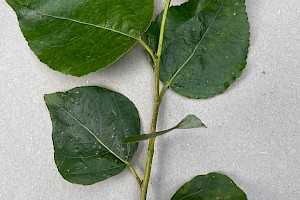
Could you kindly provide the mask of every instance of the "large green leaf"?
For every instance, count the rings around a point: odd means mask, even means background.
[[[161,59],[161,80],[166,84],[171,87],[173,91],[190,98],[210,98],[225,91],[241,74],[246,64],[249,42],[249,25],[246,12],[245,0],[192,0],[179,6],[171,7],[168,12],[162,58]],[[160,14],[150,27],[148,31],[151,49],[155,50],[157,46],[159,30],[161,23],[162,14]]]
[[[160,136],[177,129],[185,129],[202,128],[206,128],[206,127],[199,118],[198,118],[194,115],[189,115],[182,120],[175,126],[166,130],[161,131],[148,134],[143,134],[130,136],[125,139],[124,142],[125,143],[132,143],[141,141]]]
[[[86,185],[98,182],[118,174],[123,171],[137,149],[137,144],[124,144],[123,141],[126,137],[140,133],[140,121],[137,109],[132,102],[122,95],[100,87],[83,87],[76,88],[66,92],[62,92],[45,95],[45,100],[50,113],[53,126],[53,131],[52,135],[55,153],[55,161],[59,171],[64,178],[71,182]]]
[[[206,175],[201,175],[197,176],[190,181],[185,184],[173,195],[172,200],[247,200],[246,194],[238,187],[236,185],[230,178],[222,174],[216,173],[210,173]]]
[[[76,76],[81,76],[108,66],[115,61],[132,48],[140,37],[141,33],[145,32],[150,24],[153,14],[154,0],[51,0],[6,0],[15,11],[17,13],[21,29],[31,48],[41,61],[45,63],[53,69],[64,73]]]

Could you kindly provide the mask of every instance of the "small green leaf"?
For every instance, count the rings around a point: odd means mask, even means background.
[[[209,98],[224,92],[241,74],[245,67],[248,50],[250,33],[249,32],[249,25],[246,12],[245,0],[192,0],[179,6],[174,6],[170,8],[168,13],[162,55],[160,65],[161,80],[175,92],[190,98]],[[153,50],[156,50],[159,36],[159,27],[161,26],[162,14],[160,14],[150,27],[148,31],[150,46]]]
[[[247,200],[246,194],[238,187],[236,185],[230,178],[222,174],[216,173],[210,173],[206,175],[201,175],[197,176],[190,181],[183,185],[173,196],[171,200]]]
[[[199,119],[194,115],[189,115],[182,120],[182,121],[172,128],[166,130],[148,134],[135,135],[127,137],[124,141],[124,143],[133,143],[152,138],[163,135],[173,130],[178,129],[188,129],[206,127],[202,122],[200,119]]]
[[[202,122],[201,120],[194,115],[189,115],[183,119],[176,127],[178,129],[185,129],[200,128],[204,127],[207,128]]]
[[[140,38],[141,33],[145,32],[149,26],[153,15],[154,4],[154,0],[145,0],[141,1],[131,0],[44,0],[6,0],[9,5],[14,9],[18,17],[20,27],[32,50],[37,55],[39,59],[53,69],[63,73],[78,76],[82,76],[106,67],[114,62],[131,49]]]
[[[61,92],[45,95],[45,101],[49,110],[53,127],[52,137],[54,146],[55,155],[55,161],[60,174],[69,182],[86,185],[92,184],[101,181],[118,174],[124,170],[131,159],[137,148],[137,144],[124,144],[123,141],[126,137],[140,133],[140,121],[137,109],[132,102],[122,95],[104,88],[96,87],[79,87],[66,92]]]

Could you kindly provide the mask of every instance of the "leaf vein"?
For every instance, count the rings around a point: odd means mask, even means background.
[[[49,37],[56,34],[57,33],[68,27],[69,25],[73,23],[74,22],[69,22],[67,23],[59,29],[51,33],[44,35],[32,38],[35,39],[39,39]]]
[[[39,14],[43,16],[51,17],[51,18],[63,20],[71,21],[79,24],[91,26],[96,27],[102,29],[108,30],[119,34],[127,37],[132,38],[136,40],[138,40],[141,38],[137,38],[126,33],[110,28],[103,26],[90,23],[66,17],[57,16],[46,13],[41,12],[36,10],[34,10],[25,6],[19,5],[12,2],[9,2],[12,4],[18,7],[24,8],[30,10]]]
[[[68,43],[66,43],[60,46],[54,46],[49,49],[54,48],[60,48],[65,47],[76,42],[80,40],[86,36],[89,34],[87,33],[89,33],[96,28],[94,27],[89,30],[84,34],[78,38],[77,38],[74,40]]]
[[[96,47],[100,44],[101,44],[101,42],[112,32],[108,32],[104,37],[93,46],[88,49],[85,51],[81,53],[68,58],[63,60],[63,62],[64,62],[73,58],[76,58],[90,51]],[[77,38],[79,39],[75,41],[73,42],[72,43],[73,43],[77,41],[81,39],[88,34],[88,33],[82,36],[83,37]],[[72,44],[70,43],[66,45],[63,46],[66,46],[70,44]],[[89,32],[92,30],[88,31]],[[62,45],[61,47],[63,47]]]
[[[223,0],[222,4],[221,4],[219,9],[217,13],[207,28],[205,32],[196,46],[191,54],[188,58],[183,64],[175,73],[171,78],[166,84],[168,86],[170,86],[173,81],[181,71],[191,59],[194,55],[196,52],[196,51],[205,37],[209,30],[211,26],[217,17],[220,13],[221,9],[222,9],[225,2],[225,0]]]
[[[97,58],[98,59],[91,60],[87,62],[85,62],[81,64],[78,66],[76,67],[81,67],[81,66],[95,61],[98,60],[103,57],[110,54],[115,51],[128,44],[132,42],[130,41],[126,43],[125,43],[110,51],[105,54],[102,55]]]
[[[46,98],[60,108],[68,115],[79,124],[89,133],[103,146],[112,154],[121,161],[126,164],[128,162],[124,160],[118,155],[102,142],[91,130],[79,121],[79,120],[66,110],[60,105],[53,100],[48,97],[44,97]]]
[[[179,200],[182,200],[186,198],[187,197],[189,197],[204,191],[209,189],[218,185],[221,185],[219,184],[215,184],[209,187],[198,191],[187,195],[180,198]]]
[[[96,154],[88,156],[73,156],[64,155],[62,154],[58,156],[69,158],[72,159],[82,159],[96,157],[100,157],[108,154],[109,153],[111,152],[106,152],[104,153],[96,155],[98,154]]]
[[[119,165],[115,167],[105,170],[93,172],[89,172],[79,173],[69,173],[73,175],[77,175],[90,174],[101,173],[112,170],[112,169],[116,169],[124,166],[124,164],[120,165]]]

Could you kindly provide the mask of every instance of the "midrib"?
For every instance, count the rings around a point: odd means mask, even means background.
[[[89,133],[103,146],[112,154],[121,161],[126,164],[128,164],[126,163],[128,162],[123,159],[107,146],[93,133],[90,129],[83,124],[75,117],[60,105],[53,100],[48,97],[44,97],[53,103],[60,108],[68,115],[74,120]]]
[[[141,39],[139,38],[137,38],[126,33],[110,28],[103,26],[98,25],[89,23],[88,22],[84,22],[77,20],[65,17],[57,16],[45,13],[40,12],[36,10],[34,10],[25,6],[23,6],[9,2],[12,4],[18,7],[26,8],[27,9],[35,12],[39,14],[40,15],[49,17],[61,20],[65,20],[73,22],[84,25],[86,25],[102,29],[114,32],[127,37],[137,40]]]
[[[177,76],[182,70],[191,59],[194,55],[196,51],[205,37],[209,30],[211,26],[219,14],[224,4],[225,0],[223,0],[222,4],[221,4],[219,9],[217,13],[207,28],[205,32],[196,46],[191,54],[188,58],[184,63],[176,72],[166,84],[167,87],[168,85],[168,88]]]
[[[89,23],[69,18],[56,16],[48,14],[41,13],[36,11],[38,13],[45,16],[50,17],[57,19],[70,21],[81,24],[86,25],[87,25],[98,28],[111,31],[130,38],[137,40],[139,40],[139,38],[136,38],[132,36],[117,30],[102,26]]]

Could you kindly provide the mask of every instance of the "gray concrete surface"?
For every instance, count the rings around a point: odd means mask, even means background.
[[[249,200],[300,200],[300,194],[300,24],[300,1],[292,0],[247,0],[249,19],[251,26],[251,46],[248,61],[248,66],[241,78],[224,94],[210,100],[188,100],[169,91],[163,101],[159,125],[160,129],[173,125],[189,113],[196,114],[210,127],[205,130],[182,131],[184,135],[177,132],[158,139],[149,192],[149,200],[167,200],[184,183],[196,175],[214,171],[226,173],[248,194]],[[0,0],[0,150],[0,200],[130,200],[139,198],[139,190],[135,181],[127,170],[121,174],[105,181],[88,187],[70,184],[60,177],[53,160],[53,150],[51,138],[51,122],[42,95],[48,93],[67,90],[77,86],[92,85],[104,86],[122,93],[133,100],[140,112],[144,131],[149,129],[152,105],[152,72],[143,49],[139,45],[112,66],[106,69],[81,78],[66,76],[52,70],[42,64],[30,50],[19,28],[16,16],[4,0]],[[132,163],[140,174],[144,169],[146,150],[146,143],[142,143]],[[163,0],[156,0],[156,13],[163,9]],[[184,1],[174,0],[172,4],[178,4]]]

